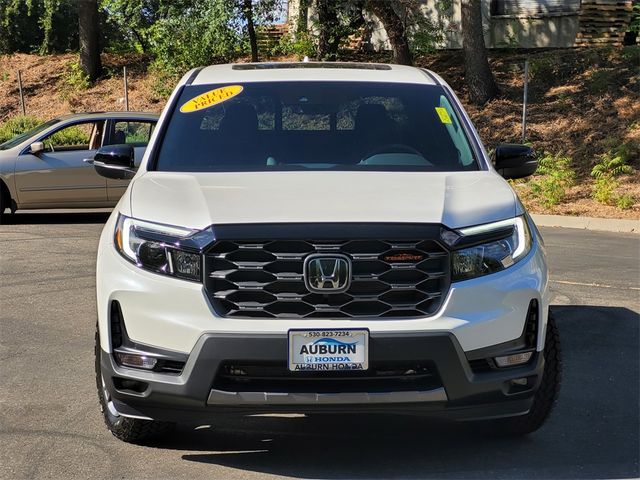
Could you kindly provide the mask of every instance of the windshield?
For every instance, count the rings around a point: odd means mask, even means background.
[[[355,171],[447,171],[478,170],[478,166],[456,113],[441,86],[363,82],[259,82],[243,84],[186,86],[181,94],[167,128],[156,161],[156,170],[201,172],[226,171],[348,170]]]
[[[5,142],[0,144],[0,150],[6,150],[14,147],[20,144],[25,141],[31,137],[36,135],[53,125],[59,122],[59,119],[52,119],[47,122],[43,123],[32,129],[26,132],[16,136],[9,140]]]

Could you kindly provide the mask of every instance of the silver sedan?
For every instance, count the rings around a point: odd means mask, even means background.
[[[135,149],[136,166],[140,161],[158,119],[156,114],[129,112],[100,112],[98,113],[72,114],[51,120],[0,145],[0,224],[5,210],[53,208],[90,208],[114,206],[126,189],[129,180],[107,179],[98,175],[93,167],[83,160],[93,157],[99,147],[108,145],[129,144]]]

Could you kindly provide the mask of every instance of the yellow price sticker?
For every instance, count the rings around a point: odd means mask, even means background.
[[[238,95],[243,91],[243,87],[239,85],[230,85],[232,86],[227,86],[208,91],[189,100],[180,107],[180,112],[187,113],[196,111],[210,107],[228,100]]]
[[[441,107],[436,107],[435,109],[439,117],[441,122],[444,124],[452,124],[452,121],[447,110],[445,108]]]

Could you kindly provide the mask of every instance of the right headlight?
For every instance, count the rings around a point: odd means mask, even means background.
[[[193,230],[183,228],[144,221],[120,215],[114,233],[114,241],[116,249],[125,258],[143,269],[166,275],[193,281],[201,281],[201,271],[202,257],[199,252],[186,249],[182,246],[181,242],[195,233]]]
[[[461,229],[457,231],[464,236],[470,236],[488,234],[512,228],[512,233],[502,238],[454,251],[452,257],[452,281],[459,281],[474,278],[501,271],[513,265],[526,256],[531,248],[531,233],[525,217],[521,216],[511,219]]]

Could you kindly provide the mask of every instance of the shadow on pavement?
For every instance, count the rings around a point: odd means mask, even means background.
[[[415,417],[396,417],[383,415],[299,417],[257,417],[220,419],[210,428],[194,430],[185,426],[180,428],[173,437],[157,447],[188,451],[182,458],[187,461],[212,464],[256,472],[304,478],[563,478],[636,478],[638,474],[639,440],[639,369],[638,362],[639,314],[625,308],[580,306],[553,307],[559,325],[564,355],[564,379],[559,401],[550,419],[542,429],[528,437],[512,438],[493,435],[486,425],[482,430],[466,424],[448,424]]]
[[[9,225],[27,225],[38,224],[42,225],[53,224],[98,224],[105,223],[109,217],[110,212],[83,212],[61,213],[33,213],[20,212],[10,215],[6,215],[3,219],[4,224]]]

